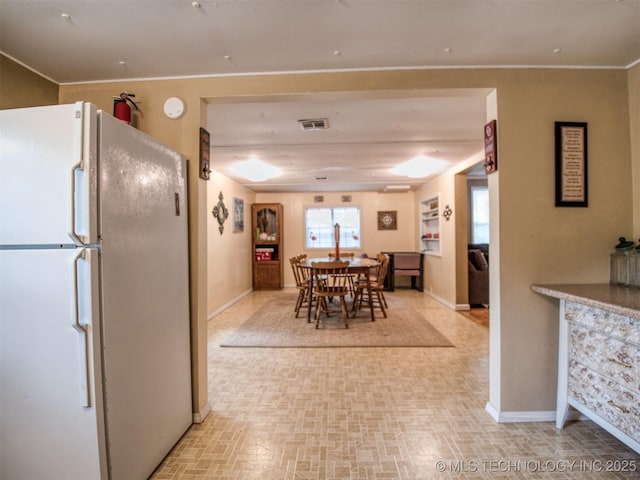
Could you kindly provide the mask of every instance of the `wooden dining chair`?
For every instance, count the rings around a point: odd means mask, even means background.
[[[297,289],[298,289],[298,295],[294,309],[296,318],[298,318],[300,310],[304,307],[309,305],[309,290],[310,286],[308,268],[304,268],[299,264],[302,260],[306,259],[307,255],[297,255],[299,256],[290,257],[289,259]],[[319,299],[315,296],[311,299],[312,303],[311,307],[313,308],[314,303]]]
[[[350,292],[351,297],[355,299],[355,283],[359,275],[350,273],[346,275],[348,276],[347,280]],[[355,252],[340,252],[340,259],[346,258],[347,259],[351,259],[355,258]],[[335,259],[335,253],[331,252],[327,256],[332,259]]]
[[[294,309],[296,318],[298,317],[300,309],[308,300],[308,293],[309,285],[308,281],[304,281],[303,274],[300,267],[300,259],[296,256],[288,258],[289,260],[296,285],[296,287],[298,290],[298,295]]]
[[[334,262],[312,262],[311,273],[313,277],[313,295],[317,297],[315,312],[316,328],[319,328],[321,311],[324,311],[327,317],[336,312],[330,310],[330,306],[334,298],[339,298],[340,310],[346,328],[350,327],[348,321],[349,313],[345,298],[349,293],[348,278],[348,270],[349,262],[332,261]]]
[[[384,317],[387,318],[386,308],[388,308],[384,294],[384,280],[388,271],[389,261],[389,257],[383,253],[377,256],[378,264],[374,275],[370,275],[369,279],[371,291],[371,299],[369,296],[366,279],[359,278],[355,285],[356,291],[352,307],[354,312],[362,307],[363,302],[368,304],[370,300],[374,308],[379,308]]]
[[[384,262],[386,264],[383,272],[377,271],[373,274],[376,281],[376,283],[380,283],[383,287],[378,290],[379,291],[384,307],[388,309],[388,307],[384,293],[384,285],[387,277],[390,273],[389,269],[391,264],[389,256],[383,253],[377,253],[377,259],[379,266]],[[378,281],[378,276],[382,275],[381,281]]]

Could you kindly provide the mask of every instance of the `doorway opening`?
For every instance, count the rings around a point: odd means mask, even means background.
[[[466,208],[467,236],[465,249],[467,272],[467,303],[470,309],[459,312],[466,317],[482,325],[489,326],[489,253],[490,233],[489,188],[483,163],[479,163],[465,172],[466,181],[465,183],[467,203]]]

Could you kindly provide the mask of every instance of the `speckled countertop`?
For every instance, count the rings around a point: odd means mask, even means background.
[[[536,292],[545,295],[556,298],[579,303],[611,312],[640,320],[640,289],[632,287],[625,287],[607,284],[556,284],[554,285],[532,285],[531,289]]]

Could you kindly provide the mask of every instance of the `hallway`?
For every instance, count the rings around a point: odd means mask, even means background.
[[[388,295],[397,295],[418,310],[457,347],[453,348],[346,348],[322,349],[220,348],[221,341],[260,308],[267,308],[269,298],[282,292],[255,291],[208,323],[209,369],[209,397],[213,409],[203,424],[192,426],[151,479],[234,479],[238,480],[345,479],[522,478],[639,478],[640,457],[590,421],[574,422],[558,431],[551,422],[541,423],[497,424],[485,410],[488,394],[488,328],[451,311],[429,297],[414,290],[401,289]],[[607,461],[615,473],[605,472]]]

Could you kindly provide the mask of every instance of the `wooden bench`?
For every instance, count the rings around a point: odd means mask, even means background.
[[[423,254],[419,252],[382,252],[390,256],[389,269],[386,281],[387,290],[391,291],[395,291],[395,276],[407,276],[411,277],[411,287],[419,291],[423,291]]]

